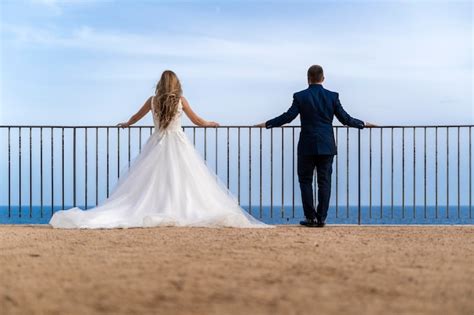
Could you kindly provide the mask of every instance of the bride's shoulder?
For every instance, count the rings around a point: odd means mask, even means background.
[[[149,97],[146,103],[148,103],[150,109],[153,109],[154,101],[154,95],[153,95]]]
[[[183,108],[189,106],[189,104],[187,100],[184,96],[181,96],[180,98],[180,102]]]

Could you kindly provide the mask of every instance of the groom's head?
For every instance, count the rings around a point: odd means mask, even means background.
[[[313,65],[308,69],[307,73],[308,83],[311,84],[319,84],[323,82],[324,80],[324,75],[323,68],[319,65]]]

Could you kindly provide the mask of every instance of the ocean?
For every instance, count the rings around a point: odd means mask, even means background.
[[[446,205],[442,206],[406,206],[381,206],[360,206],[360,224],[405,225],[413,224],[428,225],[436,224],[449,225],[459,225],[474,224],[474,207],[470,206],[450,206],[448,212]],[[61,206],[55,206],[52,210],[51,206],[21,206],[21,210],[19,206],[0,206],[0,224],[48,224],[53,212],[61,210]],[[269,224],[297,224],[304,217],[301,205],[289,206],[274,205],[270,206],[266,205],[261,207],[257,205],[250,208],[244,205],[243,208],[250,212],[253,216],[262,221]],[[359,224],[359,210],[358,206],[331,206],[329,210],[327,221],[328,224]],[[66,210],[73,206],[65,206]]]

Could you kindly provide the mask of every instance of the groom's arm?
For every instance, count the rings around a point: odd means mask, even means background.
[[[343,108],[340,102],[339,97],[340,96],[336,95],[335,106],[335,115],[340,122],[344,125],[355,128],[362,129],[365,127],[365,123],[362,121],[358,119],[351,117]]]
[[[293,102],[290,108],[286,112],[279,116],[270,120],[268,120],[265,124],[265,126],[268,130],[268,128],[279,127],[292,121],[298,116],[299,112],[299,107],[298,102],[295,97],[294,95],[293,98]]]

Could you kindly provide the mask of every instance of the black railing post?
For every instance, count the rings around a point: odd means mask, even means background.
[[[53,215],[54,211],[54,130],[52,126],[51,129],[50,139],[51,161],[51,206],[51,210],[50,212],[51,216]]]
[[[88,207],[87,203],[88,197],[88,149],[88,128],[84,128],[84,137],[85,135],[84,146],[84,178],[85,182],[84,187],[84,208],[87,209]]]
[[[8,127],[8,218],[12,217],[11,216],[11,129],[12,128]]]
[[[109,127],[106,127],[106,196],[108,199],[109,195]]]
[[[41,218],[43,218],[43,127],[40,127],[40,204]]]
[[[73,128],[73,207],[76,207],[76,128]]]
[[[64,128],[65,127],[61,128],[61,185],[62,205],[61,209],[65,209],[64,193],[65,195],[64,176]]]
[[[361,132],[359,128],[358,130],[358,225],[362,224],[361,223],[361,141],[360,136]]]
[[[19,198],[18,196],[19,204],[19,216],[21,219],[22,215],[22,187],[21,183],[22,175],[21,168],[22,164],[21,160],[22,154],[22,144],[21,131],[21,127],[19,127],[19,143],[18,141],[19,155],[18,159],[19,163],[18,172],[19,179],[18,183],[18,187],[19,193],[18,191]]]
[[[29,217],[32,218],[32,197],[33,193],[32,178],[32,163],[33,165],[32,158],[32,127],[30,127],[29,130]]]

